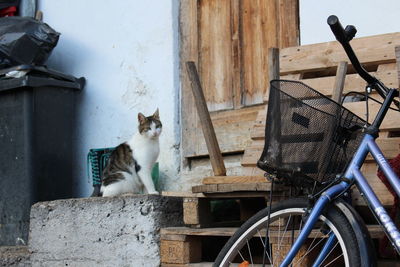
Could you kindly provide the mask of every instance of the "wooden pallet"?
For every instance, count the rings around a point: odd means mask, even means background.
[[[203,185],[194,186],[192,189],[193,194],[183,194],[183,216],[184,224],[191,227],[207,227],[219,225],[227,225],[236,224],[244,221],[266,206],[269,200],[270,184],[265,177],[257,176],[253,177],[235,176],[231,177],[223,176],[206,177],[203,181]],[[288,190],[281,186],[276,186],[273,195],[273,201],[279,201],[288,197]],[[230,219],[224,218],[225,215]],[[176,193],[169,193],[169,195],[174,194]],[[226,207],[222,206],[229,205]]]
[[[336,41],[328,43],[316,44],[282,49],[280,55],[280,74],[282,79],[298,80],[310,86],[328,97],[336,93],[332,89],[336,84],[335,67],[341,60],[347,60],[344,51]],[[400,47],[396,48],[400,43],[400,33],[395,33],[354,39],[351,43],[362,64],[389,87],[399,88],[399,75],[397,70],[400,60],[396,60],[396,56],[400,59]],[[259,112],[251,132],[251,143],[245,150],[241,163],[244,168],[244,174],[252,176],[263,175],[262,171],[256,167],[256,163],[260,156],[264,147],[267,109],[267,103],[264,109]],[[376,141],[387,158],[392,159],[400,153],[400,113],[390,109],[381,126],[380,136]],[[384,205],[393,205],[393,199],[388,190],[376,176],[377,166],[369,154],[363,167],[362,171]],[[366,83],[358,74],[354,74],[350,65],[344,82],[343,93],[351,91],[364,92]],[[345,103],[345,107],[363,119],[366,109],[364,101]],[[379,104],[369,101],[370,122],[375,116],[379,108]],[[364,207],[365,203],[356,190],[353,194],[356,204]],[[268,94],[265,94],[265,101],[268,102]],[[379,98],[375,92],[374,97]]]
[[[225,243],[235,232],[238,228],[233,227],[217,228],[195,229],[188,227],[170,227],[170,228],[161,228],[161,266],[202,266],[203,262],[212,262]],[[383,238],[384,234],[379,225],[369,225],[368,229],[373,239]],[[314,237],[318,235],[316,232],[309,235]],[[190,265],[196,263],[199,265]]]

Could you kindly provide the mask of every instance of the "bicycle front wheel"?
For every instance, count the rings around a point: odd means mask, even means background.
[[[268,216],[269,209],[265,208],[252,217],[241,226],[238,230],[227,242],[215,261],[214,266],[261,266],[264,260],[267,266],[279,266],[297,237],[304,224],[307,210],[307,199],[302,198],[300,199],[291,199],[278,203],[272,207],[270,216]],[[360,252],[355,234],[350,224],[344,215],[334,205],[330,205],[320,217],[309,236],[292,262],[290,266],[349,266],[353,267],[361,266]],[[268,219],[270,217],[269,226],[268,237],[265,239]],[[319,253],[324,248],[328,252],[324,254]],[[263,258],[264,250],[267,252]]]

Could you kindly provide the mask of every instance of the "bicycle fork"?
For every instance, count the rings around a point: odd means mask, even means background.
[[[298,237],[293,244],[287,255],[279,267],[284,267],[288,266],[293,260],[296,255],[308,237],[312,230],[315,224],[322,213],[327,204],[332,200],[339,194],[347,189],[349,185],[347,182],[343,181],[342,182],[330,188],[322,194],[315,204],[309,215],[303,228],[300,232]],[[318,256],[314,266],[320,266],[315,264],[319,261],[323,261],[328,254],[330,249],[336,238],[334,234],[330,232],[328,239],[323,248]]]

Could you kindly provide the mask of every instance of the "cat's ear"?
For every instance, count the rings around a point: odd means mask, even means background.
[[[160,120],[159,114],[159,110],[157,107],[157,109],[153,115],[153,119],[154,118],[158,120]]]
[[[138,120],[140,124],[142,124],[146,121],[146,117],[141,113],[138,113]]]

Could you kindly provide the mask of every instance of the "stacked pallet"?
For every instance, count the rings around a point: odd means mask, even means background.
[[[266,114],[268,102],[268,91],[264,97],[265,107],[260,110],[251,132],[251,143],[244,153],[242,160],[243,172],[244,176],[220,176],[203,178],[203,184],[192,187],[193,195],[184,196],[184,218],[186,227],[161,229],[162,266],[208,266],[198,263],[205,261],[212,261],[227,239],[237,229],[225,221],[213,221],[212,203],[216,200],[229,199],[238,203],[237,214],[236,218],[239,223],[266,206],[271,185],[266,180],[263,172],[256,167],[256,163],[260,156],[264,145]],[[336,42],[323,43],[282,49],[279,54],[279,60],[270,64],[270,71],[278,69],[280,79],[297,80],[301,81],[327,96],[339,99],[343,95],[351,91],[364,93],[366,84],[354,71],[350,64],[347,69],[339,67],[348,59],[341,46]],[[400,33],[395,33],[355,39],[351,43],[360,61],[368,71],[385,83],[389,87],[398,88],[398,76],[396,58],[395,47],[400,45]],[[388,159],[396,157],[400,152],[400,113],[390,110],[382,124],[380,133],[377,142]],[[380,180],[376,177],[377,167],[369,155],[367,161],[362,168],[362,171],[384,205],[393,205],[393,198]],[[365,119],[366,107],[366,101],[355,101],[344,103],[345,107],[360,117]],[[379,108],[379,104],[369,101],[369,121],[372,121]],[[288,197],[288,191],[282,187],[277,189],[273,199],[278,200]],[[370,231],[374,238],[379,238],[383,235],[379,227],[371,226]],[[355,205],[362,206],[366,205],[358,192],[354,192]],[[345,76],[344,80],[338,79],[340,72]],[[372,97],[379,99],[381,98],[372,92]],[[397,55],[400,59],[400,48]],[[278,76],[270,73],[270,77]],[[339,88],[344,90],[338,93]],[[342,80],[343,86],[339,84]]]
[[[341,61],[346,59],[342,48],[335,42],[282,49],[280,57],[280,69],[281,79],[298,80],[310,86],[328,97],[332,96],[335,80],[333,68]],[[371,74],[375,76],[389,87],[398,88],[398,78],[396,62],[395,47],[400,45],[400,33],[394,33],[356,39],[352,41],[352,45],[361,62]],[[390,110],[382,124],[377,142],[386,157],[390,160],[400,154],[400,112]],[[252,143],[245,151],[242,161],[242,165],[245,169],[245,173],[249,175],[259,175],[263,172],[256,167],[256,163],[261,154],[264,144],[264,133],[266,125],[266,111],[260,111],[251,133]],[[362,171],[384,205],[389,205],[393,204],[393,198],[383,184],[377,177],[377,166],[370,155],[362,168]],[[350,65],[344,84],[343,94],[353,91],[364,93],[366,84],[358,74],[352,74],[353,70]],[[361,101],[343,103],[345,107],[360,117],[365,119],[366,109],[366,101]],[[369,100],[369,123],[373,120],[381,104]],[[363,200],[356,191],[354,197],[355,205],[365,205]],[[371,96],[377,99],[382,100],[374,91]],[[302,71],[299,72],[298,62],[301,62]]]
[[[185,194],[170,193],[164,192],[163,195],[183,196],[183,221],[185,226],[181,227],[174,227],[162,228],[160,233],[161,237],[160,249],[161,253],[161,262],[163,267],[175,267],[192,266],[203,267],[210,266],[219,252],[227,241],[236,231],[243,222],[260,210],[266,207],[268,198],[266,196],[270,188],[267,186],[258,188],[259,191],[240,191],[210,194],[205,193]],[[288,196],[282,195],[276,192],[274,198],[276,201]]]

